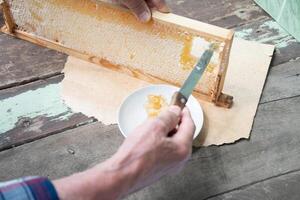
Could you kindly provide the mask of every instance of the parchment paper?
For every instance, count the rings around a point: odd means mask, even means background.
[[[234,96],[234,106],[230,109],[221,108],[207,102],[199,101],[203,108],[205,117],[204,126],[200,135],[194,142],[194,146],[199,146],[220,145],[226,143],[231,143],[242,138],[249,138],[253,121],[267,74],[269,66],[274,50],[274,46],[251,42],[240,39],[234,39],[224,89],[224,93]],[[117,123],[117,111],[122,101],[132,92],[140,88],[151,84],[132,77],[109,70],[99,66],[73,57],[69,57],[64,69],[65,77],[62,83],[62,96],[68,106],[70,106],[74,111],[81,112],[86,115],[93,116],[105,124],[112,124]]]

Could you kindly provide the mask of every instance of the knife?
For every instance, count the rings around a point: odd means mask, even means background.
[[[188,77],[185,81],[183,85],[178,92],[175,92],[172,97],[171,104],[172,105],[176,105],[183,109],[188,100],[189,97],[192,93],[195,87],[203,74],[211,59],[215,48],[214,45],[210,45],[209,49],[205,51],[191,72]]]

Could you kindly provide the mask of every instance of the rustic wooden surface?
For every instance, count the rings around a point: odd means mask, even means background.
[[[272,19],[268,18],[250,23],[236,28],[236,35],[243,38],[243,39],[261,42],[264,43],[276,45],[276,50],[270,67],[283,63],[287,62],[291,60],[299,58],[300,44],[290,35],[283,29]]]
[[[266,180],[252,185],[248,187],[242,188],[210,199],[211,200],[238,200],[261,199],[280,199],[299,200],[299,191],[300,173],[297,171],[293,172]]]
[[[235,29],[238,37],[277,45],[276,51],[257,113],[253,127],[250,140],[243,140],[231,145],[217,146],[195,149],[192,158],[185,169],[178,175],[165,178],[154,185],[128,197],[128,199],[285,199],[299,199],[300,195],[299,185],[300,177],[300,136],[300,44],[285,32],[258,7],[250,0],[178,0],[170,2],[172,8],[175,13],[218,25]],[[14,112],[15,104],[19,104],[34,109],[36,113],[30,113],[30,109],[20,112],[14,117],[18,120],[13,127],[6,126],[5,132],[0,135],[0,181],[27,175],[41,175],[55,178],[67,175],[87,168],[106,159],[115,152],[123,140],[116,126],[105,126],[79,113],[73,113],[61,102],[53,102],[46,99],[55,99],[59,88],[59,83],[62,78],[61,72],[66,56],[8,36],[0,34],[0,106],[5,103],[9,107],[4,114],[0,112],[0,121]],[[48,109],[38,108],[31,105],[39,101],[45,101]],[[46,98],[41,98],[50,91],[53,95]],[[26,97],[32,101],[22,101]]]
[[[59,110],[63,112],[55,112],[49,116],[49,113],[52,113],[58,109],[56,108],[61,106],[57,99],[60,98],[58,92],[55,98],[53,95],[45,98],[53,98],[53,101],[44,100],[42,97],[39,98],[39,94],[46,95],[47,92],[51,92],[51,90],[44,90],[49,86],[56,87],[63,78],[63,75],[59,75],[44,80],[40,80],[6,89],[0,90],[0,99],[4,105],[4,101],[11,99],[11,101],[33,109],[36,108],[25,104],[31,104],[35,101],[42,101],[44,106],[46,104],[46,112],[39,112],[32,118],[30,114],[31,110],[24,110],[18,118],[14,127],[6,132],[0,134],[0,150],[6,149],[10,147],[22,144],[27,142],[54,134],[72,128],[95,121],[91,118],[89,118],[79,113],[74,113],[66,107]],[[17,113],[14,109],[16,105],[5,104],[8,107],[4,110],[7,113],[1,113],[1,117],[8,116],[12,116],[12,113]],[[29,91],[31,92],[29,96],[31,98],[38,98],[40,99],[27,99],[24,95]],[[23,94],[23,98],[17,99],[15,98]],[[36,91],[38,92],[35,96],[31,91]],[[7,121],[3,122],[7,124]]]
[[[60,74],[66,60],[67,56],[61,53],[45,48],[38,46],[33,45],[31,43],[16,39],[3,33],[0,37],[0,42],[1,46],[0,51],[0,63],[1,67],[0,72],[0,89],[8,88],[19,85],[43,79],[54,76]]]

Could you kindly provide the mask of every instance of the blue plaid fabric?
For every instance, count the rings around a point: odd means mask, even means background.
[[[53,185],[49,179],[42,177],[24,177],[26,178],[22,178],[6,182],[0,182],[0,200],[57,200],[59,199],[56,191]]]

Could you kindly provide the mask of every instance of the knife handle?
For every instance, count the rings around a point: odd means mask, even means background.
[[[180,107],[182,109],[184,108],[187,102],[187,99],[179,92],[175,92],[172,97],[171,104],[172,105],[176,105]]]

